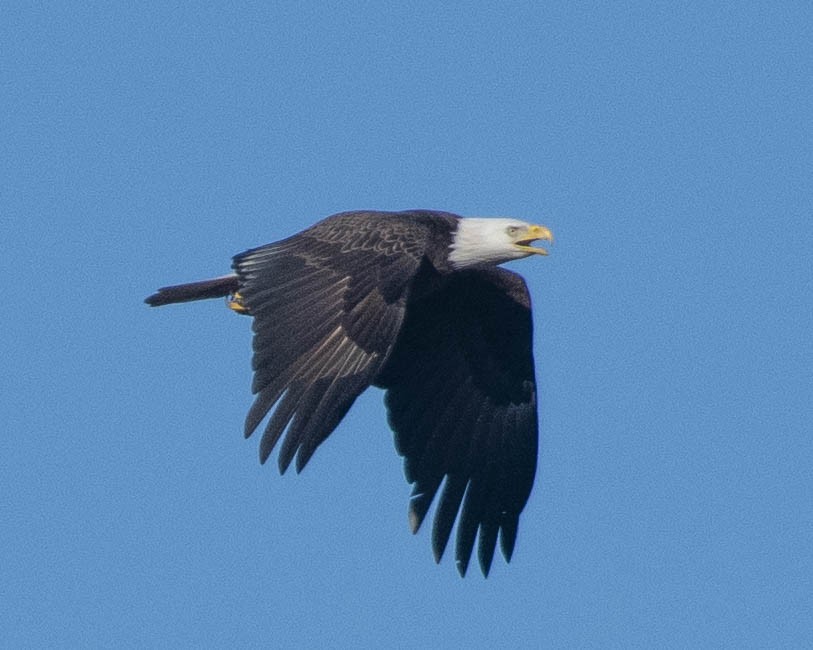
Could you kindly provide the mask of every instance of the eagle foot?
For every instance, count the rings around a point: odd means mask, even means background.
[[[239,314],[248,315],[249,311],[245,305],[243,301],[243,297],[237,291],[227,297],[227,306],[232,310]]]

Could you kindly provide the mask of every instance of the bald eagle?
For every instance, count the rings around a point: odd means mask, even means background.
[[[161,288],[144,301],[153,306],[224,296],[230,309],[253,317],[253,392],[256,396],[245,421],[246,438],[269,416],[259,446],[263,464],[284,435],[277,461],[283,474],[293,460],[299,473],[322,442],[332,433],[358,396],[371,385],[385,389],[385,402],[398,453],[404,458],[406,479],[413,486],[407,515],[412,532],[418,531],[439,489],[432,534],[434,558],[440,562],[456,519],[456,565],[464,576],[479,532],[478,558],[484,576],[489,574],[498,535],[505,560],[509,562],[514,549],[519,518],[532,488],[537,462],[537,411],[529,292],[522,277],[497,265],[547,251],[530,243],[553,238],[548,228],[506,218],[465,218],[446,212],[417,210],[401,212],[354,211],[336,214],[291,237],[235,255],[232,274],[204,281]]]

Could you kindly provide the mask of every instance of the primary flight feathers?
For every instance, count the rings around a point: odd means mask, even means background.
[[[523,278],[496,265],[546,251],[530,243],[553,238],[548,228],[510,219],[473,219],[442,212],[416,210],[396,213],[361,211],[336,214],[289,238],[241,253],[233,259],[233,274],[199,282],[165,287],[145,300],[150,306],[227,296],[230,308],[253,317],[253,393],[257,396],[246,418],[245,435],[249,436],[268,416],[260,444],[260,461],[265,462],[281,439],[278,461],[282,473],[293,461],[299,472],[365,389],[373,384],[386,390],[385,401],[397,451],[405,460],[406,478],[413,486],[409,507],[409,526],[417,532],[439,490],[431,539],[435,558],[440,561],[457,520],[456,559],[459,572],[464,576],[477,538],[478,557],[483,574],[488,575],[498,537],[506,561],[513,554],[519,518],[533,485],[537,456],[537,412],[529,294]]]

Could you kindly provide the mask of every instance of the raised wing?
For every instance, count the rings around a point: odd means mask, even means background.
[[[515,545],[519,516],[531,492],[537,461],[537,411],[532,348],[532,330],[529,295],[523,279],[510,271],[497,268],[457,272],[449,276],[443,288],[411,302],[399,341],[376,383],[387,389],[385,400],[398,452],[404,456],[406,479],[414,484],[409,511],[412,532],[417,532],[442,482],[444,486],[436,508],[432,538],[435,560],[440,561],[457,518],[456,559],[459,572],[464,576],[479,531],[478,557],[483,574],[488,575],[499,531],[502,553],[509,562]]]
[[[295,455],[297,472],[303,468],[319,445],[328,437],[361,392],[370,385],[392,348],[403,321],[408,287],[422,259],[426,233],[414,227],[405,233],[394,216],[383,229],[380,220],[365,219],[363,213],[350,213],[326,220],[289,239],[242,253],[234,258],[233,266],[239,277],[239,301],[254,318],[253,361],[254,376],[252,390],[257,395],[244,424],[248,438],[276,403],[260,443],[260,459],[264,463],[287,428],[279,456],[280,471],[284,473]]]

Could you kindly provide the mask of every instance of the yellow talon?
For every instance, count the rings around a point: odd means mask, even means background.
[[[227,306],[234,311],[239,314],[249,315],[249,311],[247,307],[243,304],[243,298],[238,292],[234,292],[227,300]]]

